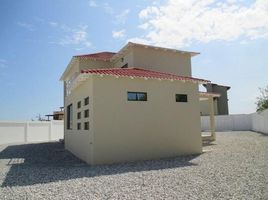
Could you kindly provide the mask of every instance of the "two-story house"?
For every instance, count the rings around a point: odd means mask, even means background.
[[[182,51],[133,43],[129,43],[116,53],[108,52],[74,56],[60,79],[64,82],[65,127],[64,131],[65,147],[78,157],[90,164],[102,164],[169,157],[185,154],[197,154],[202,152],[202,143],[200,125],[199,84],[209,83],[209,81],[192,77],[191,66],[191,57],[199,53]]]

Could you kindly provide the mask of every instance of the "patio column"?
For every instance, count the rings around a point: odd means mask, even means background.
[[[211,136],[211,140],[214,141],[216,140],[215,129],[215,122],[214,109],[214,105],[213,96],[210,96],[209,99],[209,103],[210,123]]]

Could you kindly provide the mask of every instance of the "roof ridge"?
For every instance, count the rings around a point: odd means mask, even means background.
[[[112,54],[116,54],[118,52],[104,51],[100,51],[102,52],[88,53],[88,54],[74,55],[73,57],[85,56],[94,55],[106,53]]]

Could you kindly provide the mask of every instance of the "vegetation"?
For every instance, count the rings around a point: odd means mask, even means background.
[[[258,89],[260,90],[260,95],[261,96],[257,97],[256,106],[257,104],[257,112],[264,111],[262,110],[268,109],[268,86],[265,87],[267,88],[262,88]]]

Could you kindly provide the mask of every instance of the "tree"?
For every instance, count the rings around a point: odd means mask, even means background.
[[[257,97],[256,106],[257,104],[257,112],[264,111],[262,110],[268,109],[268,86],[265,87],[267,88],[259,88],[260,92],[261,93],[259,97]]]

